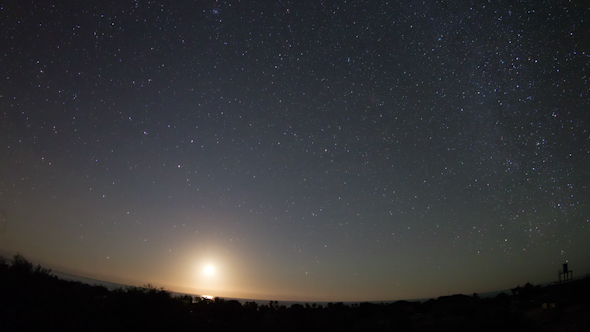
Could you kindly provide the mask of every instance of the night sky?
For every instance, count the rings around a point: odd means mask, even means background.
[[[80,276],[133,285],[150,283],[174,291],[217,296],[280,300],[327,301],[397,300],[501,290],[526,284],[557,281],[559,268],[567,260],[576,277],[590,273],[590,40],[589,7],[584,1],[143,1],[7,1],[0,8],[0,253],[7,258],[18,252],[36,264]]]

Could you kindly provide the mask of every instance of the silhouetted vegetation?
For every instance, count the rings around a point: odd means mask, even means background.
[[[186,295],[174,297],[167,290],[149,285],[142,287],[129,287],[110,291],[104,287],[62,280],[51,275],[49,270],[32,264],[20,255],[16,255],[10,264],[0,257],[0,331],[296,331],[585,331],[590,330],[590,278],[544,287],[529,285],[514,288],[511,295],[503,293],[494,298],[482,299],[477,294],[445,296],[422,303],[403,301],[385,304],[365,303],[346,304],[342,303],[314,304],[295,304],[287,307],[275,301],[264,304],[221,299],[210,299]]]

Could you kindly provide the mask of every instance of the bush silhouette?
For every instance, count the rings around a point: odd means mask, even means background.
[[[24,275],[28,275],[32,274],[33,270],[33,264],[30,262],[23,256],[19,253],[15,254],[17,255],[14,255],[12,263],[10,269],[15,273]]]

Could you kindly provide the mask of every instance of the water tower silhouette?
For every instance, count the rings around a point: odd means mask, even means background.
[[[573,278],[573,271],[569,270],[568,267],[568,262],[566,261],[567,262],[563,264],[563,270],[558,272],[559,278],[559,282],[567,282],[572,280]]]

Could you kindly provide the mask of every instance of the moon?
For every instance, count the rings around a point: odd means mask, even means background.
[[[213,275],[215,272],[215,267],[211,265],[206,265],[204,269],[204,273],[207,275]]]

